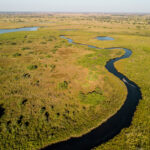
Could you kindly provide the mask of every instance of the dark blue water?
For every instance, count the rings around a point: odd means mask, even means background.
[[[46,147],[42,149],[45,150],[89,150],[102,144],[108,141],[118,134],[119,134],[122,129],[125,128],[129,127],[132,121],[132,119],[136,110],[136,106],[138,105],[139,101],[142,97],[142,95],[140,89],[133,81],[129,80],[126,76],[119,72],[117,70],[114,66],[114,63],[122,59],[124,59],[130,57],[132,53],[132,51],[128,49],[124,48],[120,48],[114,47],[116,48],[105,48],[109,50],[114,49],[122,49],[126,52],[123,56],[112,59],[107,62],[105,66],[107,70],[113,74],[121,80],[125,85],[128,91],[126,99],[124,103],[120,109],[111,117],[106,121],[99,126],[88,133],[80,137],[75,138],[71,138],[68,140],[56,143]],[[73,40],[65,37],[66,36],[62,36],[60,37],[69,41],[67,42],[74,44],[85,45],[92,48],[101,49],[103,48],[99,48],[95,46],[73,42]]]
[[[96,39],[103,41],[114,40],[114,38],[101,36],[97,36],[99,37],[96,37]]]
[[[13,32],[26,31],[37,31],[38,27],[26,27],[24,28],[10,29],[0,29],[0,34],[8,33]]]

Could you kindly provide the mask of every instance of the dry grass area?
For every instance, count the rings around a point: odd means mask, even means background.
[[[116,112],[124,102],[127,92],[124,84],[105,69],[106,62],[110,59],[123,55],[123,50],[99,50],[80,45],[69,44],[65,39],[60,38],[60,34],[72,39],[77,42],[93,45],[104,48],[109,47],[125,47],[133,49],[132,59],[122,61],[117,63],[117,68],[143,88],[134,76],[134,74],[130,75],[132,71],[130,67],[135,71],[132,67],[135,67],[134,60],[140,58],[134,52],[141,53],[135,47],[137,39],[142,40],[144,47],[148,43],[149,39],[149,24],[148,20],[149,16],[127,15],[122,16],[91,14],[36,14],[0,14],[0,28],[14,28],[35,26],[39,27],[38,31],[14,32],[15,33],[0,34],[0,124],[0,149],[39,149],[47,145],[75,136],[80,136],[101,124],[105,120]],[[109,36],[114,38],[114,41],[99,41],[94,38],[97,36]],[[115,144],[112,141],[112,145],[100,147],[100,149],[108,149]],[[145,58],[141,56],[141,63]],[[136,75],[140,75],[140,68]],[[125,67],[127,63],[129,68]],[[142,46],[142,44],[137,46]]]

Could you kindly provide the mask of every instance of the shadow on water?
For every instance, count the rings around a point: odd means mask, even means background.
[[[132,52],[131,50],[124,48],[119,48],[115,47],[117,48],[107,48],[108,50],[111,49],[122,49],[126,52],[123,56],[113,59],[109,60],[106,64],[106,69],[120,79],[125,85],[127,89],[128,93],[125,101],[122,107],[111,117],[99,126],[88,133],[80,137],[75,138],[71,138],[65,141],[59,142],[43,148],[43,150],[89,150],[104,143],[108,141],[118,134],[122,129],[130,126],[134,113],[136,110],[136,106],[138,105],[139,101],[142,97],[140,89],[135,83],[131,81],[125,76],[119,72],[118,72],[114,66],[114,63],[119,60],[127,58],[131,56]],[[91,45],[76,43],[72,41],[74,40],[64,37],[66,36],[59,36],[62,38],[67,39],[69,43],[83,45],[85,45],[92,48],[103,49]]]

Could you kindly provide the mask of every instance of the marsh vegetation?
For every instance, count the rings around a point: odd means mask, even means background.
[[[146,150],[150,149],[150,121],[149,117],[150,111],[149,107],[150,105],[150,84],[149,77],[150,71],[149,67],[150,51],[150,15],[121,15],[77,14],[10,14],[0,14],[0,29],[4,28],[7,29],[35,26],[39,26],[38,31],[28,31],[0,34],[0,149],[39,149],[53,143],[73,137],[80,136],[101,124],[105,120],[117,112],[124,102],[127,94],[127,91],[123,83],[105,69],[105,65],[108,60],[121,56],[124,52],[118,49],[114,50],[99,50],[80,45],[69,44],[65,39],[60,38],[60,35],[65,35],[69,38],[73,39],[75,42],[93,45],[104,48],[111,47],[125,47],[133,50],[133,54],[129,59],[121,60],[115,64],[116,68],[134,82],[141,88],[143,98],[138,106],[130,127],[122,130],[120,134],[110,141],[94,149],[106,150],[115,149],[113,150],[126,149],[136,150],[141,149]],[[96,36],[107,36],[116,39],[112,41],[100,41],[96,40]]]

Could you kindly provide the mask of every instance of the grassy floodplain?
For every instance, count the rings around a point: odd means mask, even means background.
[[[5,34],[0,34],[0,123],[0,149],[39,149],[47,145],[76,136],[80,136],[101,124],[104,121],[115,113],[123,104],[127,94],[126,88],[122,82],[105,69],[105,65],[108,60],[123,55],[123,50],[98,50],[85,46],[69,44],[65,39],[61,39],[60,34],[72,39],[76,42],[92,45],[103,48],[112,47],[123,47],[131,49],[134,52],[130,58],[120,61],[115,64],[116,68],[134,82],[141,88],[143,98],[140,102],[130,127],[122,130],[120,134],[110,141],[94,149],[101,150],[118,150],[122,149],[125,150],[129,149],[133,150],[142,149],[146,150],[150,149],[150,108],[150,84],[149,77],[150,71],[149,67],[150,63],[150,15],[117,15],[83,14],[0,14],[0,29],[16,28],[23,27],[39,26],[38,31],[9,33]],[[115,41],[99,41],[94,38],[98,36],[106,36],[113,37]]]

